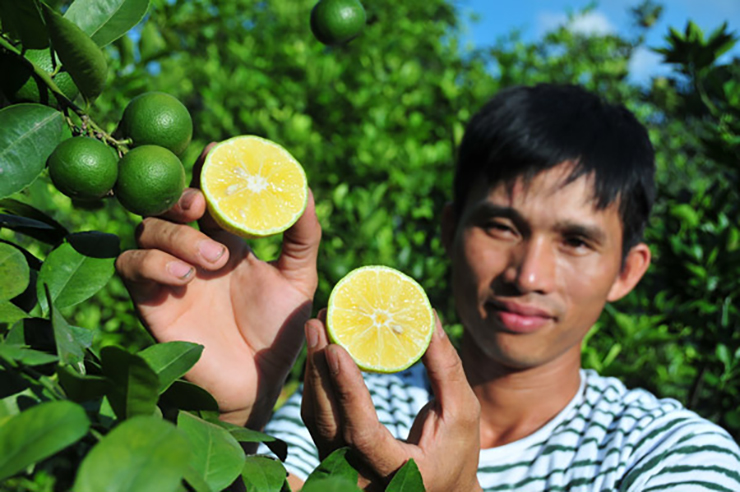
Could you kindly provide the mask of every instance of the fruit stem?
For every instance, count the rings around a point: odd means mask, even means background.
[[[118,140],[104,130],[89,117],[89,115],[82,116],[83,122],[89,126],[89,132],[95,137],[103,140],[107,143],[115,147],[119,154],[124,153],[128,151],[127,145],[131,143],[131,139]]]
[[[0,33],[0,44],[5,47],[7,48],[9,46],[14,48],[14,45],[12,44],[12,40],[8,38],[5,34],[6,33]]]

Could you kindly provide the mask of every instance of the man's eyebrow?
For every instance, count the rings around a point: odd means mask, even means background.
[[[517,222],[523,222],[524,220],[522,215],[515,209],[511,207],[498,205],[488,202],[484,202],[477,206],[474,211],[474,215],[478,217],[487,217],[491,216],[507,218]]]

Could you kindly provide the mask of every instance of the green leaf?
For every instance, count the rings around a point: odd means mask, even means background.
[[[64,118],[62,113],[50,107],[37,104],[17,104],[0,110],[0,176],[0,198],[4,198],[23,189],[33,182],[44,169],[48,157],[63,137]]]
[[[246,492],[280,492],[286,479],[286,470],[280,462],[271,458],[263,456],[248,456],[244,463],[242,471],[242,478],[246,487]]]
[[[0,200],[0,209],[8,213],[16,216],[23,217],[45,224],[55,231],[57,238],[55,242],[60,241],[69,234],[65,227],[45,213],[30,205],[11,198],[7,198]]]
[[[0,481],[4,480],[34,463],[53,455],[76,442],[87,434],[90,423],[83,408],[76,404],[68,401],[55,401],[36,405],[5,421],[0,427]]]
[[[418,467],[413,459],[409,459],[396,473],[386,488],[386,492],[424,492],[425,489],[422,477],[419,471]]]
[[[92,102],[99,96],[105,85],[107,77],[107,62],[104,54],[94,41],[74,23],[63,17],[46,4],[42,4],[42,9],[53,47],[62,63],[87,101]]]
[[[721,363],[727,368],[731,367],[732,364],[730,351],[726,345],[720,343],[716,347],[715,354]]]
[[[12,0],[0,0],[0,18],[5,29],[10,32],[18,38],[26,49],[41,49],[49,46],[49,40],[43,20],[38,4],[35,0],[16,1]]]
[[[5,214],[0,214],[0,227],[9,229],[49,244],[57,244],[67,236],[59,231],[55,231],[53,227],[45,223],[29,218]]]
[[[124,422],[117,426],[92,449],[81,463],[73,488],[73,492],[164,492],[176,490],[186,470],[191,455],[186,439],[171,423],[156,417],[138,416]]]
[[[111,406],[119,419],[125,419],[137,415],[151,415],[155,410],[158,397],[159,380],[156,374],[142,358],[123,349],[115,346],[108,346],[101,349],[102,372],[112,383],[108,389],[107,396]]]
[[[267,434],[219,420],[217,416],[213,419],[207,418],[208,421],[226,429],[237,441],[249,443],[260,442],[265,444],[283,463],[287,457],[287,444],[283,441]]]
[[[0,243],[4,243],[19,249],[24,256],[26,261],[29,266],[31,270],[30,274],[29,285],[26,290],[32,288],[32,283],[34,287],[35,285],[36,276],[42,265],[42,263],[40,260],[27,250],[22,248],[16,244],[6,240],[0,238]],[[0,219],[0,225],[2,220]]]
[[[200,475],[199,473],[189,466],[186,471],[184,475],[184,479],[194,492],[214,492],[210,487]]]
[[[192,383],[186,381],[178,380],[173,383],[161,396],[160,403],[166,405],[182,410],[199,411],[219,411],[218,404],[211,394],[202,388]]]
[[[114,263],[119,251],[119,242],[117,236],[98,232],[85,232],[73,234],[67,237],[66,241],[49,254],[40,271],[38,281],[38,297],[43,311],[47,312],[48,308],[42,285],[47,284],[56,307],[63,308],[75,305],[91,297],[105,286],[114,273]]]
[[[146,23],[142,29],[139,44],[139,49],[142,61],[149,61],[162,53],[166,48],[166,43],[157,26],[151,20]]]
[[[234,437],[225,429],[201,419],[187,412],[180,412],[177,419],[177,426],[187,437],[192,451],[190,465],[205,481],[213,490],[223,490],[235,480],[241,473],[245,456],[244,451]]]
[[[21,345],[2,343],[0,343],[0,358],[2,358],[9,362],[18,363],[27,366],[33,366],[42,365],[58,361],[57,356],[28,348]]]
[[[82,346],[76,339],[71,327],[54,304],[52,300],[47,286],[44,286],[45,292],[45,297],[50,307],[51,319],[56,347],[60,363],[74,365],[81,363],[84,359],[84,351]]]
[[[14,304],[9,301],[0,301],[0,324],[6,324],[11,325],[22,319],[29,318],[30,315]]]
[[[358,479],[358,473],[355,468],[351,465],[347,459],[347,454],[350,448],[344,447],[336,450],[324,459],[319,465],[307,478],[305,484],[307,485],[319,479],[331,477],[340,477],[351,483],[356,484]]]
[[[30,277],[29,266],[23,254],[19,249],[4,243],[0,243],[0,301],[12,299],[23,292],[28,285]]]
[[[194,343],[182,341],[174,341],[153,345],[143,350],[138,353],[158,375],[160,383],[159,392],[162,393],[168,389],[173,382],[183,376],[199,359],[203,350],[203,346]]]
[[[134,43],[131,37],[127,35],[120,37],[116,42],[116,45],[120,60],[121,66],[124,67],[131,65],[135,62],[135,58],[134,54],[135,50]]]
[[[233,435],[239,442],[269,442],[276,441],[276,438],[265,433],[223,422],[229,426],[225,428]]]
[[[304,485],[301,489],[301,492],[360,492],[361,490],[356,484],[351,482],[344,478],[338,477],[329,477],[317,479],[309,484]]]
[[[99,399],[105,395],[108,387],[108,381],[104,378],[99,376],[85,375],[84,376],[71,369],[67,366],[57,366],[57,373],[59,382],[69,399],[79,403]]]
[[[73,22],[96,42],[98,46],[103,47],[119,38],[141,21],[148,10],[150,4],[149,0],[75,0],[63,16]]]
[[[686,224],[691,228],[697,228],[700,222],[700,218],[696,210],[691,205],[687,204],[676,204],[671,209],[671,214]]]

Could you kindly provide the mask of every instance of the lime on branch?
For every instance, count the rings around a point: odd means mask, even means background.
[[[366,14],[363,6],[359,0],[320,0],[314,7],[311,13],[310,23],[313,34],[320,42],[329,45],[346,43],[360,34],[366,23]]]
[[[118,158],[109,147],[99,140],[93,138],[81,136],[65,140],[58,145],[50,156],[47,162],[50,177],[54,185],[64,194],[74,199],[83,200],[93,200],[101,198],[109,192],[115,184],[118,174]]]
[[[126,139],[131,139],[134,146],[147,145],[158,145],[167,149],[179,156],[183,153],[191,141],[193,130],[192,119],[186,107],[176,98],[168,94],[160,92],[148,92],[138,96],[131,100],[124,111],[120,124],[120,130]]]
[[[158,215],[166,211],[174,205],[180,197],[185,186],[185,171],[179,158],[166,148],[153,145],[146,145],[130,150],[119,162],[119,175],[114,190],[120,204],[132,213],[144,216]]]

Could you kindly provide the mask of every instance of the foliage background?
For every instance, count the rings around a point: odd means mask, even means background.
[[[422,283],[453,337],[460,333],[448,288],[448,267],[439,238],[438,222],[443,204],[450,199],[455,149],[467,120],[498,88],[541,82],[577,82],[631,108],[648,127],[657,152],[659,199],[647,235],[655,260],[644,282],[627,298],[607,309],[584,346],[583,365],[679,401],[725,427],[740,440],[740,334],[737,310],[740,291],[740,244],[738,186],[740,95],[738,59],[721,66],[715,59],[734,38],[721,30],[715,39],[680,25],[661,47],[677,68],[672,76],[655,79],[650,87],[636,87],[627,80],[628,58],[643,41],[641,34],[629,39],[616,34],[583,37],[560,27],[536,42],[524,42],[514,33],[489,48],[469,52],[459,45],[462,24],[454,4],[446,0],[367,0],[368,25],[361,36],[345,46],[325,47],[314,40],[307,23],[313,0],[154,0],[149,15],[138,29],[107,48],[111,68],[107,88],[93,109],[97,122],[107,122],[112,132],[128,100],[147,90],[163,90],[183,100],[195,122],[194,140],[183,159],[188,170],[205,144],[241,134],[258,134],[285,145],[306,168],[324,233],[319,263],[320,282],[314,309],[325,306],[330,289],[349,269],[368,264],[386,264],[407,272]],[[135,350],[153,343],[137,321],[122,283],[115,277],[95,299],[63,312],[74,324],[94,331],[96,347],[115,344]],[[23,193],[22,199],[51,214],[71,231],[97,230],[120,235],[122,248],[133,247],[133,232],[138,218],[128,214],[112,200],[84,209],[74,206],[42,177]],[[254,242],[255,251],[266,260],[278,254],[279,239]],[[285,390],[289,393],[299,382],[302,365],[299,360]],[[650,23],[636,13],[638,32],[644,33]],[[0,238],[25,241],[8,230],[0,230]],[[30,251],[44,247],[28,241]]]

